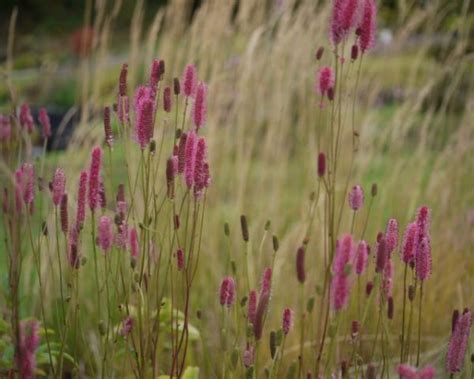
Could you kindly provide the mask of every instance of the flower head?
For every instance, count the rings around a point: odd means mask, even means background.
[[[42,134],[44,139],[51,137],[51,126],[49,117],[45,108],[43,106],[39,111],[39,115],[38,117],[40,124],[42,127]]]
[[[99,197],[98,197],[100,182],[100,174],[102,159],[102,151],[100,147],[97,147],[92,150],[91,161],[89,173],[89,185],[88,200],[90,209],[93,211],[97,208]]]
[[[356,211],[362,207],[364,202],[364,192],[361,186],[357,185],[353,187],[349,193],[348,198],[349,203],[350,207],[353,211]]]
[[[206,101],[207,95],[207,87],[202,81],[197,84],[194,100],[192,112],[192,116],[193,122],[197,132],[205,124],[206,120],[207,105]]]
[[[408,225],[404,233],[401,252],[402,254],[402,261],[407,264],[412,262],[415,257],[416,248],[417,244],[418,228],[416,221]]]
[[[459,316],[458,320],[455,325],[448,347],[446,362],[446,366],[447,370],[451,375],[461,371],[463,364],[464,358],[470,335],[472,324],[472,312],[469,309]]]
[[[396,248],[398,244],[399,235],[398,228],[398,223],[396,219],[392,218],[387,223],[385,236],[386,242],[387,254],[390,255]]]
[[[196,69],[194,65],[190,64],[188,64],[185,69],[184,72],[182,81],[183,87],[182,87],[185,97],[189,97],[193,95],[195,90],[197,78]]]
[[[326,95],[327,94],[329,89],[334,87],[335,82],[334,73],[332,68],[325,66],[327,67],[323,67],[317,72],[316,81],[316,91],[322,96]]]
[[[358,39],[360,49],[362,54],[371,49],[375,46],[376,35],[376,22],[377,10],[375,0],[364,0],[362,16],[360,23],[357,29]]]
[[[51,187],[52,185],[52,200],[54,205],[57,206],[60,204],[63,195],[65,191],[65,186],[66,180],[64,170],[61,168],[57,168],[55,171],[52,182]]]
[[[226,277],[222,280],[220,288],[220,304],[223,306],[229,307],[234,303],[235,299],[235,282],[233,278],[231,277]]]
[[[20,110],[19,120],[22,127],[30,134],[33,132],[34,126],[34,122],[29,105],[26,102],[21,105]]]
[[[112,222],[110,218],[106,216],[101,216],[99,221],[98,230],[98,237],[97,241],[100,248],[105,252],[109,251],[112,247],[113,243],[113,237]]]
[[[356,269],[356,274],[361,276],[364,272],[366,268],[368,263],[369,247],[365,240],[361,240],[363,241],[360,241],[357,247],[356,254],[356,259],[355,263]]]
[[[285,308],[283,312],[282,323],[282,329],[284,334],[287,335],[291,329],[293,324],[293,311],[289,308]]]

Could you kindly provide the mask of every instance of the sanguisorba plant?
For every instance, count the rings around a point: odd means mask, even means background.
[[[195,66],[187,65],[182,78],[165,85],[165,61],[154,60],[148,82],[136,88],[132,97],[127,86],[127,64],[121,68],[116,103],[103,109],[104,144],[91,149],[90,161],[76,179],[67,175],[67,166],[44,173],[44,156],[51,129],[47,113],[41,108],[38,118],[44,143],[42,158],[33,162],[31,140],[35,133],[35,123],[28,104],[13,104],[11,114],[0,117],[0,143],[3,170],[10,174],[2,190],[2,222],[8,272],[8,286],[3,293],[8,305],[2,309],[0,362],[7,375],[28,378],[41,374],[59,378],[74,372],[83,377],[183,377],[189,363],[190,344],[200,333],[191,325],[193,284],[197,278],[207,193],[210,177],[206,141],[201,132],[206,122],[207,86],[198,80]],[[318,110],[319,133],[314,190],[301,242],[294,248],[295,275],[284,283],[295,288],[295,299],[285,299],[275,328],[272,313],[276,301],[275,262],[281,255],[278,237],[273,236],[271,264],[264,267],[250,267],[255,262],[247,216],[240,217],[244,254],[228,262],[219,290],[220,328],[213,324],[212,333],[220,336],[219,351],[210,350],[206,353],[215,377],[278,378],[320,378],[324,377],[361,378],[389,377],[395,370],[401,378],[434,378],[435,370],[423,356],[423,293],[428,290],[431,268],[430,208],[420,205],[413,221],[407,225],[401,240],[398,220],[391,218],[371,242],[366,232],[379,187],[373,184],[367,197],[361,185],[351,185],[361,130],[356,123],[356,97],[364,58],[375,43],[376,9],[375,0],[334,0],[329,28],[332,55],[321,47],[316,50],[315,106]],[[451,338],[447,349],[445,373],[453,376],[462,371],[472,324],[472,311],[453,312]],[[38,289],[22,288],[25,262],[32,262],[35,269],[34,282]],[[394,270],[402,267],[403,293],[394,294]],[[315,267],[308,264],[318,254],[321,264]],[[341,161],[346,156],[351,158],[346,172]],[[262,272],[260,281],[252,275],[256,268]],[[31,297],[37,292],[39,308]],[[205,359],[192,362],[205,367]],[[264,239],[272,225],[266,224]],[[228,223],[223,230],[230,237]]]
[[[13,348],[10,361],[2,355],[8,374],[30,379],[40,372],[59,379],[71,371],[90,377],[111,377],[132,371],[136,377],[145,378],[166,374],[180,378],[185,371],[190,341],[195,340],[198,333],[190,323],[192,285],[196,275],[199,259],[207,189],[211,180],[206,141],[201,132],[206,122],[207,86],[198,79],[195,67],[188,64],[181,79],[175,78],[171,86],[166,86],[164,81],[165,65],[163,60],[155,60],[152,64],[148,83],[139,86],[131,97],[127,87],[127,64],[123,65],[120,74],[116,104],[103,110],[104,144],[92,149],[89,163],[75,180],[66,176],[65,169],[57,167],[47,185],[43,169],[44,151],[38,165],[32,162],[31,141],[35,134],[35,124],[29,106],[24,102],[18,114],[14,105],[10,116],[1,116],[2,128],[1,148],[4,171],[13,170],[3,189],[2,216],[8,267],[8,315],[5,320]],[[34,262],[40,304],[39,321],[23,317],[35,314],[35,309],[22,299],[28,298],[28,288],[21,288],[23,263],[32,258]],[[42,108],[39,117],[45,147],[51,131],[47,112]],[[114,157],[114,146],[117,142],[123,146],[125,157]],[[45,281],[55,283],[47,289],[58,288],[58,294],[46,293]],[[71,205],[67,187],[74,188],[76,203]],[[133,149],[138,150],[138,164],[132,165]],[[115,164],[125,158],[125,170],[118,170]],[[123,182],[113,189],[117,177],[123,176]],[[58,299],[54,305],[45,299]],[[44,343],[38,349],[40,334]],[[114,114],[117,126],[114,132]]]

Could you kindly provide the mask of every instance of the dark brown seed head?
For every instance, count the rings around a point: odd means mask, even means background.
[[[240,220],[241,221],[241,225],[242,237],[245,242],[248,242],[249,240],[249,235],[247,219],[245,215],[241,215]]]

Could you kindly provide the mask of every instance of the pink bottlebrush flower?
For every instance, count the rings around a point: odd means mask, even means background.
[[[92,150],[91,157],[91,161],[89,173],[88,177],[89,179],[89,185],[88,198],[89,206],[92,212],[97,208],[98,202],[98,197],[100,182],[100,175],[102,159],[102,151],[100,147],[97,147]]]
[[[113,242],[113,237],[112,222],[110,218],[106,216],[101,216],[99,221],[98,230],[98,237],[97,241],[99,246],[104,252],[108,252],[112,248]]]
[[[193,186],[194,182],[194,177],[196,157],[197,137],[194,131],[188,133],[186,140],[185,155],[185,165],[184,170],[185,182],[189,190]]]
[[[347,304],[349,296],[350,288],[349,278],[343,273],[337,273],[332,277],[330,291],[330,296],[331,304],[334,310],[338,311],[344,308]]]
[[[42,134],[44,139],[51,137],[51,126],[49,117],[45,108],[43,106],[39,111],[39,115],[38,117],[40,124],[42,127]]]
[[[139,254],[139,249],[138,234],[136,228],[131,228],[129,234],[130,253],[131,259],[132,262],[136,262],[138,260]]]
[[[57,206],[60,204],[62,198],[65,191],[65,186],[66,180],[64,170],[61,168],[57,168],[55,171],[52,181],[52,200],[54,205]]]
[[[466,310],[458,319],[454,328],[448,347],[446,362],[446,369],[451,375],[461,371],[463,364],[464,358],[470,335],[472,324],[472,313],[470,310]]]
[[[255,356],[255,354],[254,347],[248,344],[247,344],[246,348],[243,353],[242,359],[244,366],[248,368],[254,364]]]
[[[106,193],[104,183],[101,177],[100,176],[99,185],[98,198],[98,202],[101,208],[104,209],[106,208],[107,202],[106,197]]]
[[[320,178],[324,176],[326,171],[326,157],[324,153],[322,151],[318,156],[317,167],[317,171],[318,175]]]
[[[77,207],[76,212],[76,221],[79,229],[82,229],[85,219],[85,205],[87,186],[88,179],[88,175],[86,171],[82,171],[80,175],[78,191]]]
[[[163,108],[165,112],[171,112],[172,102],[171,92],[171,88],[172,87],[168,86],[164,88],[163,97]]]
[[[315,87],[317,92],[322,96],[326,95],[327,94],[329,89],[334,87],[335,82],[334,73],[332,68],[325,66],[327,67],[323,67],[317,72],[316,79],[316,83]]]
[[[207,147],[205,139],[202,137],[200,137],[197,143],[195,159],[194,178],[194,190],[196,197],[200,198],[203,188],[207,187],[206,182],[205,161],[207,157]]]
[[[434,379],[435,377],[436,371],[434,367],[430,365],[427,365],[418,371],[418,375],[419,379]]]
[[[174,181],[176,176],[178,172],[178,157],[174,156],[171,156],[167,161],[166,172],[167,190],[167,194],[170,199],[174,199]]]
[[[429,235],[426,235],[421,241],[418,245],[416,252],[415,261],[415,269],[418,280],[426,280],[431,274],[432,259],[431,254],[431,245]]]
[[[235,282],[233,278],[231,277],[226,277],[222,280],[220,288],[220,303],[222,306],[231,307],[235,300]]]
[[[260,299],[263,297],[268,297],[270,296],[272,277],[272,269],[268,266],[263,272],[261,285],[259,297]]]
[[[418,242],[420,242],[424,236],[425,236],[429,233],[430,215],[430,209],[426,206],[422,206],[418,209],[417,214],[416,221],[418,228]]]
[[[397,372],[402,379],[433,379],[435,374],[435,369],[431,365],[427,365],[424,367],[418,370],[414,367],[407,364],[401,364],[397,366]]]
[[[360,241],[357,247],[356,256],[356,260],[355,264],[356,268],[356,274],[358,275],[362,275],[367,267],[368,261],[369,249],[367,244],[366,241],[362,240],[363,241]]]
[[[190,97],[194,94],[196,85],[197,79],[196,69],[194,65],[190,64],[188,64],[185,69],[184,72],[182,81],[183,85],[183,92],[186,97]]]
[[[371,49],[375,46],[376,35],[376,24],[377,10],[376,5],[374,0],[364,0],[361,20],[357,30],[359,46],[362,54]]]
[[[116,205],[116,214],[119,218],[120,222],[123,222],[127,213],[128,209],[128,205],[126,201],[118,201]]]
[[[178,272],[184,270],[185,266],[185,257],[184,252],[182,248],[179,248],[176,253],[176,258]]]
[[[345,234],[336,242],[336,250],[334,259],[333,264],[333,272],[336,274],[345,274],[346,268],[348,265],[352,264],[354,257],[354,245],[352,237],[350,234]]]
[[[68,197],[66,192],[62,196],[60,204],[60,218],[61,228],[62,232],[67,233],[68,229]]]
[[[34,127],[34,122],[29,105],[26,102],[21,105],[19,119],[21,125],[30,135],[33,131]]]
[[[390,256],[393,251],[395,250],[398,245],[399,234],[398,227],[398,223],[396,219],[392,218],[388,221],[386,228],[385,236],[387,253]]]
[[[305,249],[302,245],[297,249],[296,260],[296,267],[297,279],[300,283],[304,283],[306,278],[305,271]]]
[[[128,234],[128,228],[127,224],[122,223],[118,225],[117,226],[117,231],[115,235],[114,236],[114,243],[116,247],[124,251],[127,247],[128,239],[129,232]]]
[[[247,316],[249,323],[253,324],[254,326],[255,321],[257,304],[257,293],[255,290],[251,290],[249,294],[247,308]]]
[[[119,97],[122,97],[127,96],[127,80],[128,68],[128,64],[124,63],[122,66],[120,73],[119,80]]]
[[[35,375],[36,363],[36,351],[39,345],[40,340],[39,331],[39,324],[37,320],[29,320],[20,322],[20,333],[19,350],[15,358],[17,367],[21,378],[26,379],[33,379]]]
[[[285,308],[283,312],[282,323],[282,328],[284,335],[287,335],[291,329],[293,324],[293,311],[289,308]]]
[[[103,111],[104,132],[105,138],[105,142],[110,149],[113,145],[114,139],[111,126],[110,119],[110,107],[106,106]]]
[[[9,141],[11,137],[11,126],[10,117],[6,116],[0,114],[0,143],[4,141]]]
[[[201,127],[205,125],[206,120],[207,106],[207,86],[202,82],[197,84],[194,100],[192,112],[192,117],[193,123],[195,126],[197,132]]]
[[[129,122],[129,98],[126,96],[119,96],[117,104],[117,114],[120,124],[123,125]]]
[[[382,273],[386,265],[387,259],[388,258],[386,249],[386,245],[385,236],[381,233],[377,236],[376,253],[376,272],[378,273]]]
[[[210,174],[209,164],[206,161],[203,166],[203,173],[204,183],[204,187],[207,188],[210,186],[212,180]]]
[[[349,193],[348,197],[348,201],[351,209],[354,211],[356,211],[362,207],[364,203],[364,192],[361,186],[357,185],[353,187]]]
[[[17,188],[20,190],[21,199],[25,204],[30,205],[33,203],[35,195],[35,170],[33,165],[29,163],[24,163],[19,170],[19,174],[16,178],[17,180],[17,184],[21,187]]]
[[[68,261],[71,267],[71,268],[78,269],[80,265],[79,246],[80,241],[79,238],[79,228],[76,223],[69,228],[68,239]]]
[[[254,328],[254,335],[257,341],[261,339],[263,331],[263,326],[268,307],[271,291],[271,287],[272,269],[269,267],[264,270],[260,292],[259,299],[257,306],[255,317]]]
[[[402,251],[402,260],[406,265],[414,261],[417,243],[418,229],[417,223],[413,222],[408,225],[405,231],[403,239],[402,248],[401,253]]]
[[[149,98],[153,98],[153,92],[151,88],[147,86],[142,85],[138,87],[135,90],[133,102],[134,110],[137,112],[140,106],[140,103],[145,99]]]
[[[382,289],[385,297],[388,298],[392,296],[393,288],[393,274],[394,268],[393,261],[389,258],[387,262],[383,271],[382,282]]]
[[[136,109],[135,132],[135,137],[141,149],[144,150],[149,143],[153,135],[153,128],[154,106],[154,99],[150,96],[145,96],[138,101]]]
[[[401,364],[397,366],[397,373],[404,379],[418,379],[417,377],[417,373],[416,368],[413,367],[407,364]]]
[[[122,324],[122,328],[120,332],[121,335],[125,337],[130,334],[133,328],[133,319],[131,316],[127,316],[123,321]]]
[[[165,61],[161,60],[154,59],[152,63],[150,75],[150,87],[152,88],[156,88],[164,73],[164,69],[165,67],[164,62]]]
[[[178,148],[178,173],[180,174],[184,172],[186,159],[186,151],[187,135],[186,133],[182,133],[180,137]]]

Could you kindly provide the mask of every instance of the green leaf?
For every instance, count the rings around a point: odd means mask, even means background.
[[[198,379],[199,375],[199,367],[191,367],[191,366],[186,368],[182,378],[185,379]]]

